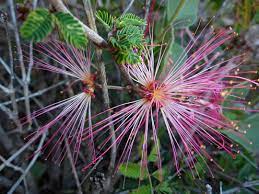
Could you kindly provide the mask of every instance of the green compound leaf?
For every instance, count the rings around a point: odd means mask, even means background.
[[[140,18],[141,17],[139,17],[132,13],[127,13],[123,15],[116,20],[116,25],[118,28],[122,28],[130,25],[135,26],[139,26],[137,27],[144,26],[146,24],[145,20]]]
[[[125,176],[129,178],[137,179],[141,178],[146,179],[148,177],[148,173],[146,169],[142,169],[141,171],[141,165],[136,163],[133,163],[129,162],[128,164],[126,163],[121,164],[119,168],[120,173],[121,173]]]
[[[118,43],[118,48],[125,50],[133,48],[133,47],[138,48],[142,47],[143,43],[143,33],[141,29],[139,27],[135,26],[127,26],[123,28],[122,29],[117,31],[116,37],[117,45]]]
[[[106,11],[102,10],[100,10],[96,12],[96,17],[98,20],[100,22],[105,26],[107,30],[111,30],[114,22],[114,18],[111,14]]]
[[[41,41],[53,30],[54,24],[52,16],[48,11],[47,9],[40,8],[31,12],[28,16],[26,20],[23,24],[20,29],[21,35],[23,38],[37,42]]]
[[[118,52],[115,56],[116,56],[116,62],[119,64],[137,64],[141,62],[141,56],[139,54],[135,53],[134,52],[129,50],[130,51],[122,51]]]
[[[67,13],[60,12],[55,14],[56,22],[61,33],[64,39],[70,44],[78,48],[85,48],[87,44],[88,41],[83,28],[79,21],[74,18],[71,14]]]
[[[144,46],[144,30],[141,26],[145,25],[145,21],[137,16],[131,13],[127,13],[117,18],[114,17],[106,11],[102,11],[98,10],[96,14],[97,19],[106,27],[106,29],[110,31],[108,35],[108,40],[114,49],[113,53],[117,63],[122,64],[128,63],[129,64],[136,64],[141,62],[141,58],[140,53]]]

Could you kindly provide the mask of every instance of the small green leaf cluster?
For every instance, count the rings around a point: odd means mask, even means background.
[[[57,26],[61,36],[67,42],[78,48],[85,48],[87,44],[87,38],[84,31],[83,27],[78,20],[68,13],[59,12],[57,13],[51,13],[46,9],[42,8],[38,8],[30,13],[20,29],[21,35],[24,39],[32,40],[35,42],[40,42],[53,31],[54,27]]]
[[[137,16],[131,13],[127,13],[117,18],[113,16],[109,13],[107,11],[103,11],[99,10],[96,14],[96,18],[103,24],[107,31],[109,31],[108,39],[110,43],[114,49],[114,55],[117,63],[122,64],[128,63],[133,64],[140,63],[141,59],[140,55],[143,48],[144,38],[144,31],[145,21]]]

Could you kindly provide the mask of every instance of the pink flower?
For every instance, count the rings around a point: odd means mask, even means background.
[[[173,162],[178,173],[180,173],[180,165],[181,155],[185,155],[184,160],[189,167],[194,168],[196,163],[195,155],[200,156],[203,160],[207,159],[213,162],[213,157],[206,151],[205,146],[208,144],[212,144],[225,151],[235,157],[231,140],[221,133],[218,129],[234,129],[232,123],[223,115],[222,110],[229,107],[223,107],[224,94],[229,92],[233,88],[238,88],[249,87],[248,83],[258,85],[255,81],[249,80],[238,73],[241,56],[234,57],[228,60],[219,60],[220,52],[215,52],[222,44],[235,36],[234,31],[225,29],[217,32],[210,32],[205,35],[209,37],[209,39],[203,42],[194,52],[190,53],[205,34],[204,30],[189,43],[181,57],[176,61],[169,60],[170,67],[165,73],[164,78],[158,75],[159,68],[163,57],[163,52],[161,48],[158,60],[156,62],[154,55],[153,48],[146,48],[143,56],[143,60],[141,64],[129,64],[124,66],[132,80],[134,80],[139,86],[140,99],[135,101],[126,103],[112,109],[116,111],[109,117],[93,125],[93,134],[86,129],[83,139],[87,139],[93,135],[95,139],[100,141],[101,137],[107,131],[110,124],[115,126],[116,141],[110,145],[111,136],[109,136],[98,146],[99,150],[96,157],[92,162],[85,166],[84,171],[103,157],[111,148],[115,144],[119,145],[123,143],[123,149],[117,164],[128,162],[136,139],[143,131],[144,137],[142,148],[141,164],[142,168],[147,168],[148,146],[149,139],[153,141],[157,152],[157,165],[161,170],[162,162],[158,137],[158,130],[164,130],[159,127],[164,126],[169,137]],[[190,56],[184,61],[186,55]]]
[[[36,132],[30,135],[30,141],[34,141],[41,135],[47,131],[52,131],[51,136],[44,145],[40,151],[45,152],[43,151],[49,150],[46,159],[52,156],[56,162],[61,163],[66,154],[66,148],[63,141],[67,140],[72,149],[72,152],[74,161],[76,163],[82,139],[83,130],[86,126],[86,119],[88,122],[88,129],[91,134],[92,129],[91,116],[91,100],[94,95],[94,78],[91,74],[90,70],[91,62],[88,53],[57,41],[50,41],[52,42],[38,44],[39,49],[36,49],[39,53],[46,57],[55,61],[58,65],[56,66],[47,62],[44,60],[39,58],[35,58],[35,63],[38,68],[49,71],[73,77],[75,81],[80,81],[83,85],[83,92],[45,107],[33,113],[31,118],[36,118],[51,112],[51,113],[58,112],[54,119],[53,119],[39,128]],[[91,139],[92,148],[94,148],[92,139]],[[94,154],[94,149],[93,150],[93,156]]]

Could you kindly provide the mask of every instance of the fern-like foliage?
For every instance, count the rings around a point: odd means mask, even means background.
[[[132,26],[128,26],[124,28],[121,28],[123,29],[117,31],[117,33],[113,36],[109,38],[109,40],[113,46],[119,48],[120,50],[124,50],[136,48],[140,48],[144,45],[142,45],[143,41],[142,33],[138,27]]]
[[[102,11],[100,10],[96,12],[96,17],[98,20],[100,22],[105,26],[107,30],[111,30],[114,23],[115,19],[109,12],[105,11]]]
[[[143,39],[143,32],[139,27],[135,26],[129,26],[131,25],[127,26],[126,26],[120,30],[117,31],[116,35],[116,39],[122,47],[126,48],[124,49],[130,48],[134,48],[134,47],[138,48],[142,47]]]
[[[65,40],[69,43],[73,45],[78,48],[82,48],[86,47],[87,43],[87,39],[83,28],[79,21],[74,18],[71,14],[67,13],[60,12],[55,14],[56,21],[62,35]]]
[[[61,35],[65,41],[69,43],[78,48],[85,48],[87,44],[87,38],[84,31],[83,27],[80,22],[68,13],[59,12],[54,14],[50,13],[47,9],[39,8],[30,13],[20,29],[21,34],[23,38],[37,42],[42,41],[45,37],[49,35],[54,28],[55,23],[56,24]]]
[[[144,26],[146,23],[144,19],[142,19],[134,14],[132,13],[127,13],[119,17],[116,21],[116,23],[117,27],[121,27],[122,28],[130,25],[137,26]]]
[[[37,42],[41,41],[53,30],[54,24],[52,16],[48,11],[47,9],[40,8],[33,11],[28,15],[27,19],[23,24],[20,29],[21,34],[23,38]]]
[[[128,63],[129,64],[135,64],[141,61],[140,53],[143,48],[144,38],[144,33],[143,26],[145,25],[145,21],[137,16],[131,13],[127,13],[117,18],[113,16],[106,11],[102,11],[98,10],[96,14],[97,19],[110,31],[108,39],[110,43],[115,50],[114,55],[117,63],[122,64]]]
[[[119,52],[115,53],[116,57],[116,61],[120,64],[127,64],[125,63],[132,64],[136,64],[140,62],[141,60],[141,56],[140,54],[142,53],[137,52],[133,52],[129,50],[125,50],[127,51],[117,51]]]

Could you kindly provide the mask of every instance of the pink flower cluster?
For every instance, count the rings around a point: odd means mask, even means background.
[[[141,164],[142,168],[147,168],[149,143],[153,142],[157,155],[157,166],[161,170],[163,159],[160,153],[161,141],[158,134],[159,130],[165,130],[170,141],[171,153],[176,170],[180,174],[180,164],[182,160],[191,168],[196,168],[197,157],[207,160],[213,161],[213,157],[206,149],[206,145],[211,144],[235,157],[232,141],[219,130],[233,130],[236,126],[222,114],[224,109],[237,109],[241,107],[225,107],[223,103],[226,95],[231,95],[229,90],[237,88],[248,88],[252,85],[258,86],[257,82],[244,77],[240,69],[243,56],[237,56],[227,60],[220,60],[221,52],[217,49],[236,35],[231,29],[222,29],[217,32],[211,31],[205,33],[205,28],[199,35],[195,36],[194,40],[190,41],[179,58],[175,61],[168,59],[167,69],[160,68],[164,57],[163,49],[161,49],[158,57],[154,56],[154,46],[146,47],[143,53],[143,61],[139,64],[125,64],[123,67],[137,86],[140,99],[113,107],[113,112],[111,116],[93,124],[91,122],[92,118],[90,106],[94,90],[94,81],[91,77],[90,70],[91,63],[88,57],[81,51],[70,46],[66,46],[57,42],[41,45],[42,53],[57,62],[63,68],[54,66],[38,59],[39,67],[44,69],[74,77],[87,85],[87,89],[81,93],[60,102],[55,103],[37,112],[32,116],[36,117],[53,110],[63,108],[56,118],[36,131],[36,137],[50,129],[55,131],[43,148],[47,147],[55,136],[59,134],[60,136],[49,153],[56,148],[58,162],[62,161],[66,149],[60,145],[67,138],[70,144],[74,146],[74,156],[76,160],[81,141],[90,141],[94,149],[94,142],[99,142],[98,147],[91,162],[85,166],[84,171],[103,158],[115,144],[123,147],[118,160],[118,164],[129,161],[134,144],[141,134],[143,134]],[[115,126],[116,140],[111,143],[112,135],[109,135],[108,130],[111,125]],[[201,41],[206,33],[207,41]]]

